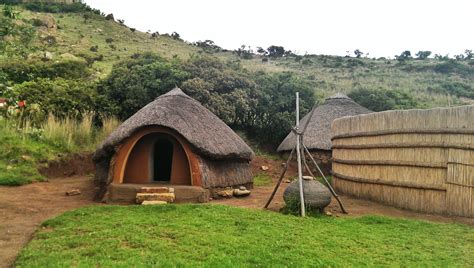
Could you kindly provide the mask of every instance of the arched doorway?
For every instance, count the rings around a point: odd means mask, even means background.
[[[173,143],[167,139],[159,139],[155,142],[151,156],[152,160],[153,180],[159,182],[169,182],[171,178],[172,167],[173,161]]]
[[[191,171],[188,157],[181,143],[172,135],[166,133],[154,132],[145,135],[138,139],[134,145],[125,161],[125,166],[123,178],[123,183],[136,183],[140,184],[153,183],[159,183],[179,185],[192,185],[191,180]]]

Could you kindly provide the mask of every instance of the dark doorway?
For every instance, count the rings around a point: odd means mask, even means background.
[[[154,181],[170,181],[171,175],[172,164],[173,154],[173,146],[172,142],[166,139],[160,139],[155,143],[154,148],[153,170],[154,170],[153,177]]]

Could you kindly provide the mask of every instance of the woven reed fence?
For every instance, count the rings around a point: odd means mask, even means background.
[[[332,125],[333,163],[334,187],[341,193],[376,201],[401,208],[432,213],[474,217],[474,105],[454,108],[442,108],[423,110],[391,111],[343,118],[335,120]]]

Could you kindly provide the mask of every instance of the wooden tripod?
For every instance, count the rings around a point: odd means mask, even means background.
[[[302,132],[298,132],[299,122],[299,105],[298,101],[299,95],[297,92],[297,125],[292,131],[297,136],[296,143],[295,147],[291,151],[289,156],[281,172],[277,183],[272,193],[269,198],[264,207],[266,210],[273,199],[284,177],[295,152],[296,150],[297,154],[298,170],[298,175],[301,199],[301,214],[304,218],[305,214],[304,205],[304,199],[302,186],[302,178],[301,163],[303,163],[305,170],[313,177],[315,177],[313,173],[307,163],[306,160],[305,154],[309,157],[316,168],[323,178],[326,185],[332,194],[338,202],[342,212],[346,214],[348,213],[345,209],[339,197],[331,185],[315,160],[311,154],[308,149],[304,144],[303,140],[303,136],[306,130],[308,125],[312,118],[315,108],[313,108],[309,117],[305,124]]]

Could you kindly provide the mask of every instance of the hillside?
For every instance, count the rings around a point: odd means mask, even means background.
[[[248,71],[263,71],[269,73],[288,71],[298,74],[300,78],[309,82],[320,97],[324,97],[339,91],[347,93],[355,89],[400,90],[413,94],[421,107],[446,106],[450,104],[470,102],[474,95],[474,69],[472,61],[461,61],[432,59],[399,61],[395,60],[315,55],[281,57],[264,61],[258,55],[251,59],[242,59],[231,51],[222,51],[210,49],[203,49],[166,34],[152,38],[150,34],[135,31],[113,20],[108,20],[102,15],[90,12],[47,13],[31,11],[16,5],[23,20],[40,26],[34,27],[37,32],[34,51],[51,52],[55,61],[61,59],[60,55],[66,53],[94,62],[92,66],[95,72],[93,76],[101,78],[106,77],[112,69],[112,65],[136,53],[153,52],[169,59],[175,58],[187,59],[193,55],[205,54],[214,56],[226,62],[238,63]]]

